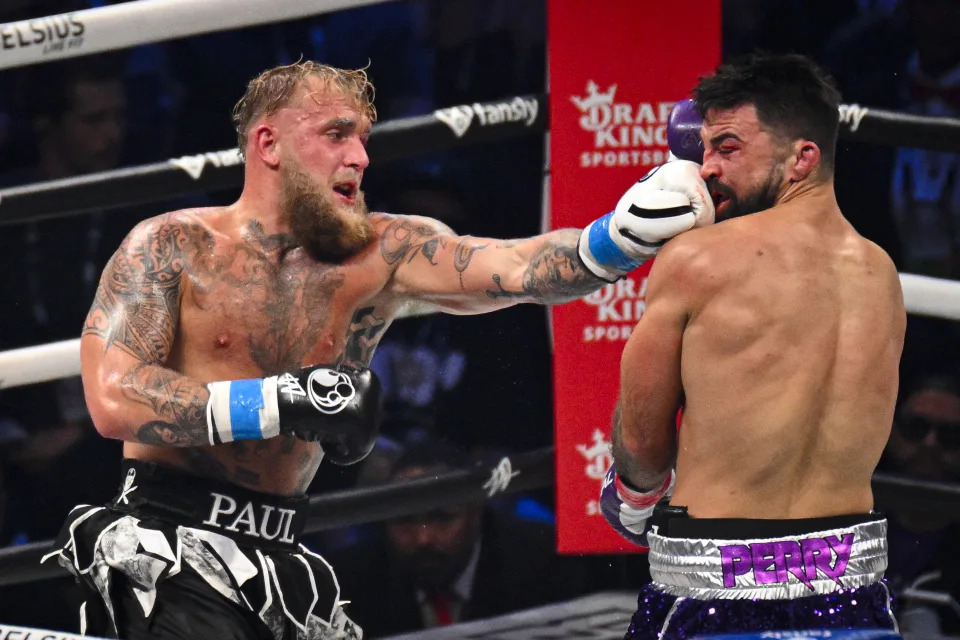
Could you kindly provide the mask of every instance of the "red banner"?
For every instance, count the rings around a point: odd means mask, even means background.
[[[665,3],[648,0],[548,0],[548,40],[550,109],[551,227],[581,227],[613,208],[622,193],[651,167],[665,161],[667,150],[665,126],[673,102],[687,97],[700,75],[710,73],[720,61],[720,0],[700,0]],[[609,445],[610,423],[619,387],[619,362],[623,346],[644,309],[644,294],[649,264],[624,279],[580,301],[553,308],[558,535],[558,551],[565,553],[637,551],[610,528],[600,515],[598,501],[601,481],[610,463]]]

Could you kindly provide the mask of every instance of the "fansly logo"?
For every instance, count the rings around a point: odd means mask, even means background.
[[[189,156],[183,156],[179,158],[169,159],[169,163],[183,170],[195,180],[200,178],[206,166],[209,164],[215,167],[228,167],[243,164],[243,159],[238,149],[232,149]]]
[[[613,341],[626,341],[630,336],[634,327],[645,310],[645,292],[647,284],[646,276],[639,283],[631,277],[628,277],[607,285],[583,298],[584,302],[596,308],[596,323],[583,328],[583,342]]]
[[[869,108],[861,106],[855,103],[853,104],[840,104],[839,109],[840,124],[848,125],[851,132],[857,131],[863,118],[868,114]]]
[[[590,79],[586,85],[586,95],[569,97],[580,113],[579,126],[591,135],[591,145],[580,153],[580,164],[582,168],[599,167],[628,167],[658,165],[666,161],[668,152],[666,130],[669,113],[675,102],[650,102],[632,103],[616,101],[617,84],[610,85],[602,92],[596,82]]]
[[[86,26],[75,14],[71,13],[30,20],[26,20],[5,25],[0,30],[0,46],[3,50],[18,49],[37,46],[43,46],[42,54],[61,52],[67,49],[79,49],[83,43],[83,35],[86,31]]]
[[[524,98],[519,96],[508,102],[502,102],[481,104],[463,105],[436,110],[434,116],[449,127],[458,138],[462,137],[469,129],[475,118],[479,126],[491,126],[503,123],[520,122],[529,128],[535,122],[539,109],[538,99],[532,98]]]

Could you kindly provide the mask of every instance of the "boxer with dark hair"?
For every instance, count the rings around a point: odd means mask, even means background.
[[[718,224],[681,235],[667,243],[654,265],[647,284],[646,310],[625,347],[621,364],[621,390],[613,427],[614,463],[602,487],[602,513],[627,539],[649,546],[652,583],[643,589],[627,637],[670,640],[704,634],[777,629],[896,628],[883,575],[887,562],[886,519],[873,511],[871,478],[891,431],[906,317],[897,272],[887,254],[857,233],[841,213],[834,196],[833,161],[838,121],[838,92],[815,64],[800,56],[756,57],[722,66],[694,89],[704,151],[701,173],[715,202]]]
[[[566,229],[512,242],[459,236],[431,218],[368,213],[360,186],[369,161],[365,146],[373,122],[372,89],[363,70],[345,71],[308,61],[268,70],[253,80],[234,112],[245,169],[244,190],[231,206],[179,211],[143,221],[131,231],[105,269],[80,342],[86,404],[101,435],[124,441],[124,475],[118,496],[107,506],[79,506],[71,512],[54,555],[77,575],[88,595],[84,609],[87,631],[129,638],[353,638],[361,634],[343,611],[338,583],[328,563],[298,542],[307,513],[306,491],[323,457],[341,465],[359,461],[371,450],[380,421],[379,384],[367,366],[386,327],[407,304],[426,304],[451,313],[482,313],[521,303],[558,304],[585,295],[618,278],[652,256],[663,241],[688,228],[713,221],[713,207],[694,163],[674,163],[629,190],[615,210],[584,230]]]

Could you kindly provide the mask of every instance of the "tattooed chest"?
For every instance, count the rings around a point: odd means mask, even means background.
[[[343,269],[333,266],[302,264],[295,260],[279,264],[250,260],[218,270],[199,270],[190,278],[190,291],[181,311],[181,331],[189,334],[193,345],[203,345],[221,357],[229,356],[249,358],[263,373],[276,373],[300,367],[307,363],[336,361],[342,354],[351,315],[360,293],[355,285],[351,286]]]

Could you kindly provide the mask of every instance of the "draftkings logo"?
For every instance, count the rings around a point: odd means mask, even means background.
[[[86,31],[86,26],[75,14],[72,13],[10,23],[0,28],[0,50],[23,49],[29,47],[42,47],[42,54],[64,51],[66,49],[78,49],[82,47],[84,40],[83,36]]]
[[[592,144],[580,153],[580,164],[582,168],[599,167],[629,167],[658,165],[666,161],[667,151],[666,125],[673,102],[642,102],[637,104],[616,101],[617,84],[610,85],[603,92],[594,80],[589,80],[586,85],[586,95],[569,97],[580,113],[579,124],[582,129],[591,134]]]
[[[607,285],[583,298],[584,302],[596,309],[595,323],[583,327],[582,341],[586,343],[602,341],[612,342],[625,341],[629,338],[635,325],[642,315],[646,308],[645,294],[648,279],[644,277],[639,282],[632,277],[628,277]]]
[[[602,482],[613,461],[611,451],[611,444],[599,429],[595,429],[592,435],[592,444],[577,444],[576,448],[586,462],[584,468],[584,474],[589,480]],[[587,502],[585,509],[587,516],[600,515],[599,499],[592,499]],[[598,497],[600,492],[599,487],[595,493]]]

